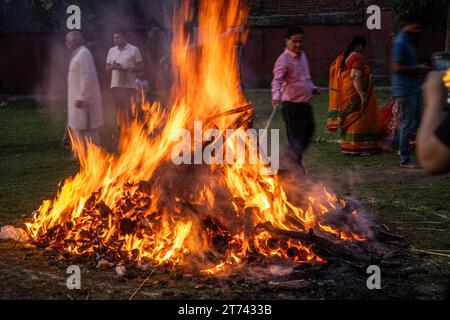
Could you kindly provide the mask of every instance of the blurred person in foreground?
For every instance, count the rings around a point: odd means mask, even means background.
[[[278,108],[282,103],[282,114],[285,122],[290,151],[296,162],[299,166],[303,174],[306,173],[302,162],[303,158],[303,154],[310,143],[314,132],[315,126],[312,108],[310,102],[313,96],[321,93],[321,90],[315,86],[311,78],[309,63],[306,54],[303,50],[304,30],[298,27],[288,29],[285,39],[286,47],[284,51],[277,59],[273,69],[272,94],[272,104],[273,108]]]
[[[415,133],[419,125],[422,114],[423,105],[422,101],[421,88],[422,78],[424,74],[431,70],[431,67],[419,63],[417,51],[418,41],[422,32],[419,18],[414,16],[405,16],[401,18],[402,22],[401,29],[393,41],[392,56],[392,94],[395,98],[399,107],[400,115],[399,149],[400,153],[400,167],[407,169],[421,169],[420,165],[411,161],[410,154],[410,139]]]
[[[417,139],[417,148],[419,161],[426,171],[432,174],[438,174],[450,172],[450,114],[448,110],[445,110],[448,102],[447,90],[450,90],[450,69],[447,71],[434,71],[428,75],[427,79],[423,87],[423,91],[426,108],[424,114],[423,120],[420,126]]]
[[[369,66],[365,63],[363,55],[364,50],[367,45],[367,40],[361,36],[355,36],[349,44],[344,52],[337,57],[330,67],[329,112],[327,122],[327,132],[334,132],[340,127],[342,141],[341,146],[341,152],[345,154],[358,155],[365,155],[377,153],[381,151],[379,146],[380,132],[378,117],[378,104],[375,93],[374,86],[371,80]]]
[[[100,145],[100,129],[103,125],[103,116],[100,89],[97,72],[92,54],[83,44],[83,39],[82,34],[78,31],[71,31],[66,36],[65,45],[72,53],[68,74],[68,126],[71,134],[74,141],[80,143],[84,148],[89,140],[96,145]],[[76,150],[73,150],[72,158],[77,160]]]

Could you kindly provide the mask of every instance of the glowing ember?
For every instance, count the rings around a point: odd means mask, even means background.
[[[443,79],[445,83],[445,86],[448,88],[450,88],[450,68],[448,69],[447,69],[446,73]]]
[[[242,112],[219,117],[213,116],[249,104],[240,91],[235,51],[235,44],[242,35],[235,31],[244,26],[248,10],[237,0],[225,1],[203,1],[199,13],[199,48],[191,49],[183,27],[191,15],[187,6],[179,10],[175,18],[173,50],[174,72],[177,80],[172,89],[172,106],[166,110],[157,103],[150,105],[144,101],[142,105],[143,114],[122,129],[119,155],[111,154],[91,144],[85,151],[74,140],[75,147],[80,155],[80,172],[65,181],[54,200],[44,201],[30,222],[26,224],[28,234],[38,246],[47,247],[70,254],[92,256],[112,262],[127,260],[144,261],[172,266],[189,266],[200,269],[204,274],[215,274],[255,259],[287,259],[299,262],[324,262],[309,244],[270,233],[259,226],[269,222],[273,227],[283,230],[317,234],[334,241],[364,241],[372,236],[360,223],[358,212],[346,209],[347,203],[325,190],[305,196],[301,205],[291,201],[278,176],[260,175],[261,164],[252,165],[241,163],[218,165],[174,165],[169,157],[179,128],[192,129],[194,120],[201,120],[222,131],[237,123],[241,126],[250,115],[247,108]],[[237,153],[237,146],[227,140],[226,145]],[[342,225],[334,221],[345,221]]]

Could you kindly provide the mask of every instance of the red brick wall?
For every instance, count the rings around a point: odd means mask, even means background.
[[[0,56],[0,93],[32,93],[38,83],[47,77],[50,71],[52,82],[59,84],[55,91],[59,92],[64,91],[66,80],[66,67],[69,54],[60,48],[61,54],[60,59],[50,61],[48,44],[55,41],[63,47],[64,35],[53,35],[48,33],[20,34],[1,35],[0,44],[4,50]],[[303,26],[306,33],[304,49],[309,58],[312,73],[315,81],[325,83],[328,78],[328,67],[332,60],[341,52],[354,35],[361,34],[367,37],[369,41],[369,46],[366,51],[366,56],[376,74],[388,74],[392,38],[391,31],[392,14],[388,11],[382,11],[382,30],[368,31],[364,24],[312,25]],[[284,47],[284,37],[287,27],[253,27],[244,49],[243,66],[244,83],[246,87],[255,87],[268,86],[272,77],[272,70],[274,62]],[[386,0],[365,1],[347,0],[250,0],[253,4],[252,14],[259,10],[260,15],[289,14],[307,12],[314,13],[323,12],[342,11],[346,8],[356,8],[358,3],[362,3],[366,6],[372,3],[382,6],[386,6],[391,2]],[[104,61],[107,50],[112,44],[109,33],[97,34],[98,50],[93,50],[102,84],[107,88],[108,80],[104,71]],[[443,34],[427,34],[422,49],[421,56],[428,57],[432,52],[443,50],[445,39]],[[145,46],[146,32],[132,37],[131,43],[138,45],[142,50]]]
[[[354,11],[372,4],[378,5],[384,9],[390,8],[391,0],[374,0],[370,1],[356,0],[249,0],[252,15],[278,15],[311,13],[312,14],[317,13],[340,12]]]
[[[67,70],[70,58],[70,54],[64,46],[64,34],[52,33],[21,33],[17,34],[0,34],[0,46],[4,49],[0,57],[0,94],[21,94],[44,93],[41,89],[45,86],[45,93],[56,96],[65,96],[67,77]],[[102,87],[107,88],[109,84],[109,78],[104,69],[107,52],[113,44],[110,34],[85,35],[86,43],[90,48],[95,60],[99,77]],[[129,34],[130,42],[140,48],[143,55],[145,55],[146,32]],[[95,39],[95,43],[90,42]]]
[[[392,13],[385,10],[382,14],[382,30],[368,30],[364,24],[332,25],[306,25],[302,26],[305,31],[304,49],[308,56],[314,81],[325,85],[328,80],[329,65],[340,53],[344,51],[347,44],[355,35],[364,35],[368,40],[369,44],[365,52],[365,56],[375,75],[389,75],[392,37]],[[272,78],[272,70],[274,62],[284,49],[284,36],[288,27],[254,27],[251,31],[244,50],[243,61],[243,71],[244,85],[249,88],[256,87],[268,87]],[[421,57],[425,59],[430,57],[431,53],[444,50],[445,44],[445,34],[425,34],[423,43],[419,52]],[[390,78],[386,78],[388,84]]]
[[[354,11],[355,0],[317,0],[313,1],[285,0],[253,0],[251,3],[252,9],[251,13],[259,15],[293,14],[308,13],[318,13],[340,11]]]

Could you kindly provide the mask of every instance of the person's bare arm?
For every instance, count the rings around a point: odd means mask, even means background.
[[[111,72],[109,71],[116,70],[121,70],[123,69],[122,66],[114,61],[113,63],[107,63],[106,66],[106,71]]]
[[[417,141],[417,148],[419,161],[426,171],[432,174],[438,174],[450,170],[450,149],[443,143],[439,139],[435,134],[436,130],[445,116],[443,109],[445,98],[445,89],[442,78],[445,73],[436,71],[429,74],[423,88],[424,95],[426,106],[423,119],[418,132]]]
[[[365,88],[362,76],[363,76],[363,74],[362,70],[356,69],[351,69],[350,75],[353,81],[356,90],[360,96],[363,103],[366,103],[368,100],[368,95]]]

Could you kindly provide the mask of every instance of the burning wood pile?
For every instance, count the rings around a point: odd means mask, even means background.
[[[102,199],[102,190],[94,191],[80,208],[76,218],[48,227],[42,232],[34,227],[42,218],[41,214],[52,210],[50,202],[45,202],[28,227],[35,245],[46,250],[54,250],[61,253],[79,255],[115,263],[127,262],[131,260],[143,263],[158,264],[181,265],[195,269],[200,266],[200,271],[211,274],[226,270],[227,266],[248,262],[269,263],[288,259],[301,263],[320,263],[326,261],[326,257],[339,256],[350,259],[361,259],[356,252],[366,249],[364,244],[373,237],[367,222],[343,200],[339,200],[324,190],[328,202],[318,204],[312,197],[305,202],[307,209],[296,207],[286,200],[279,201],[280,206],[293,206],[279,219],[270,217],[270,209],[261,210],[257,205],[248,206],[244,198],[234,196],[224,185],[223,168],[219,167],[212,172],[209,166],[197,167],[186,166],[178,167],[167,163],[156,170],[154,180],[140,182],[136,184],[127,183],[122,186],[122,196],[110,207]],[[203,182],[197,185],[194,179],[211,174],[215,179],[208,185]]]
[[[189,7],[181,8],[175,19],[173,49],[174,72],[177,80],[172,89],[172,104],[169,108],[143,102],[141,115],[121,130],[120,152],[116,155],[90,144],[85,150],[74,140],[80,159],[80,170],[77,175],[64,181],[54,200],[45,200],[26,225],[27,235],[38,248],[68,257],[77,256],[113,264],[123,264],[132,260],[139,265],[163,265],[173,269],[180,267],[204,274],[222,274],[249,263],[265,264],[290,261],[300,264],[319,264],[337,256],[350,261],[370,262],[380,258],[371,253],[374,234],[370,223],[351,202],[340,199],[323,188],[312,188],[311,192],[303,191],[301,185],[295,186],[299,194],[287,190],[278,175],[262,175],[259,170],[263,165],[261,160],[256,164],[241,163],[176,165],[171,160],[178,129],[185,128],[191,132],[195,131],[191,123],[195,120],[201,120],[206,128],[216,128],[224,135],[228,128],[236,129],[245,127],[251,117],[251,106],[238,88],[239,78],[236,66],[235,44],[241,35],[227,31],[245,25],[247,11],[238,0],[228,1],[204,1],[201,5],[199,16],[201,46],[194,52],[190,48],[190,41],[183,27],[190,16]],[[238,147],[228,138],[225,145],[236,153]],[[201,144],[202,150],[215,142]]]

